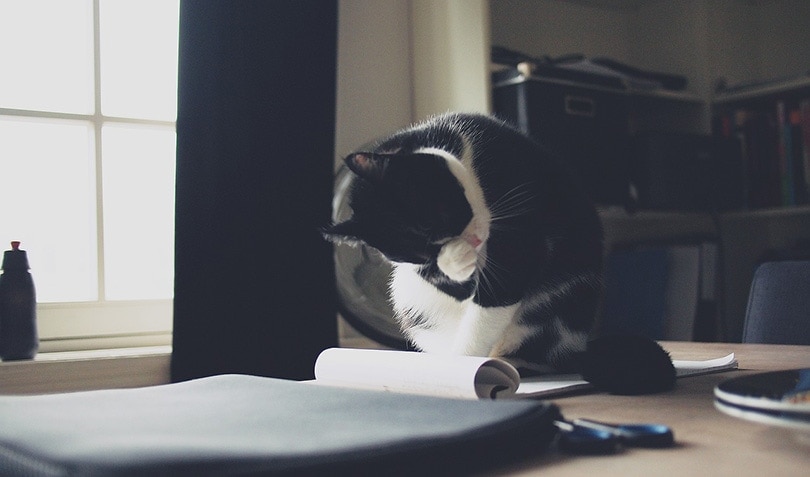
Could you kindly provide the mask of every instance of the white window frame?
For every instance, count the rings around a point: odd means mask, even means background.
[[[37,303],[37,323],[40,342],[39,352],[43,352],[167,345],[171,343],[172,335],[173,299],[155,300],[108,301],[105,297],[104,256],[104,240],[101,131],[104,124],[147,125],[177,128],[174,121],[151,120],[104,116],[101,111],[100,37],[99,0],[93,0],[94,112],[90,114],[62,113],[0,108],[0,116],[81,121],[89,122],[94,129],[96,204],[96,222],[98,269],[98,300],[90,302]]]

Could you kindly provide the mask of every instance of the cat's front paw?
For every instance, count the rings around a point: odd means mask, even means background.
[[[457,238],[445,244],[440,251],[437,260],[438,267],[443,273],[453,280],[459,282],[463,282],[469,279],[475,271],[478,260],[478,253],[475,247],[466,240],[462,238]]]

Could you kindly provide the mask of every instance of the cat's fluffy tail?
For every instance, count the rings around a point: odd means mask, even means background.
[[[667,391],[675,387],[676,375],[672,361],[668,353],[655,341],[639,335],[611,335],[592,340],[587,344],[587,349],[578,356],[582,377],[598,388],[614,394],[631,395],[647,394]]]

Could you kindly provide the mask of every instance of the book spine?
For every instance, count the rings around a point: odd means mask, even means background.
[[[808,202],[808,193],[805,182],[804,159],[801,112],[797,105],[789,110],[789,125],[791,140],[791,157],[793,169],[792,174],[792,182],[794,193],[795,205],[804,204]]]
[[[763,154],[764,166],[767,173],[767,180],[764,207],[778,207],[783,205],[782,178],[781,164],[779,154],[779,143],[780,139],[778,127],[778,119],[775,111],[770,111],[765,114],[766,120],[766,131]]]
[[[810,200],[810,99],[804,99],[800,104],[801,131],[802,137],[802,156],[804,169],[803,170],[804,187],[807,194],[808,203]]]
[[[782,99],[776,102],[776,115],[778,139],[777,144],[777,152],[779,167],[779,180],[781,195],[781,205],[786,206],[795,205],[795,197],[793,181],[793,160],[791,130],[789,122],[789,114],[787,105]]]
[[[738,110],[733,113],[733,134],[736,138],[739,144],[740,150],[740,158],[742,171],[744,206],[751,209],[752,205],[751,195],[752,191],[750,181],[751,174],[745,129],[745,125],[749,115],[747,110]]]

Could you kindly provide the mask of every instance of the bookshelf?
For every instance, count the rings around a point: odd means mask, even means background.
[[[720,93],[712,98],[713,132],[717,136],[736,137],[742,145],[741,157],[748,210],[726,213],[720,219],[719,225],[725,237],[724,292],[728,297],[747,297],[754,268],[765,257],[775,254],[788,254],[792,251],[806,251],[810,245],[810,77],[804,75],[753,84]],[[728,299],[725,306],[727,316],[745,316],[745,303],[739,299]],[[742,321],[728,320],[727,335],[742,336]]]

